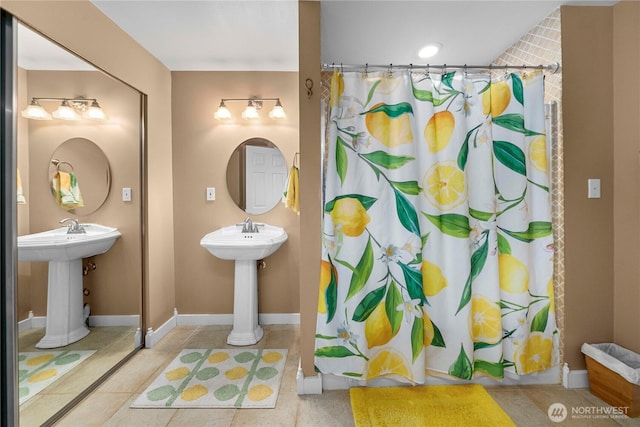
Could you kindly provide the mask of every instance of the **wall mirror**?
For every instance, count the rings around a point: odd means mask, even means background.
[[[274,143],[264,138],[254,137],[243,142],[233,151],[227,166],[227,188],[231,197],[238,207],[249,214],[262,214],[270,211],[281,201],[287,180],[287,168],[283,154]]]
[[[72,217],[83,223],[94,223],[118,228],[122,235],[106,253],[83,260],[82,301],[90,334],[78,341],[63,347],[48,349],[35,347],[45,330],[47,314],[48,262],[18,262],[16,294],[16,311],[18,339],[18,361],[19,417],[21,426],[50,424],[73,406],[83,396],[142,345],[143,242],[142,238],[143,202],[140,197],[143,186],[142,162],[143,154],[143,95],[134,88],[94,67],[20,22],[17,27],[16,101],[17,105],[16,128],[17,175],[20,179],[25,202],[17,205],[17,236],[59,228],[61,218]],[[35,98],[97,98],[108,115],[107,121],[30,120],[18,114]],[[51,179],[58,169],[76,174],[85,205],[72,210],[63,210],[52,196]],[[124,202],[119,191],[109,191],[113,188],[132,188],[133,200]],[[43,108],[50,112],[60,104],[42,103]]]
[[[70,213],[80,216],[91,214],[101,207],[106,200],[110,190],[111,178],[109,162],[105,154],[99,146],[89,139],[76,137],[65,141],[57,147],[52,156],[49,165],[49,184],[53,181],[58,173],[73,173],[76,178],[78,187],[82,196],[83,206],[67,210],[64,206],[60,207]]]

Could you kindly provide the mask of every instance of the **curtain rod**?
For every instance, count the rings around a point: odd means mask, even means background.
[[[368,71],[374,69],[379,69],[390,70],[397,69],[422,70],[438,69],[447,70],[451,69],[474,70],[494,70],[525,69],[550,71],[552,75],[559,71],[560,67],[560,63],[554,62],[547,65],[466,65],[452,65],[444,64],[440,65],[424,64],[405,64],[399,65],[393,64],[379,65],[363,64],[359,65],[355,64],[322,64],[322,69],[336,69],[345,70],[343,69]]]

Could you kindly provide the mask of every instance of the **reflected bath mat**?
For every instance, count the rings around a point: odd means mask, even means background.
[[[188,349],[182,351],[132,404],[133,408],[275,408],[288,350],[279,349]]]
[[[94,353],[96,350],[80,351],[76,350],[68,351],[45,351],[24,352],[20,352],[18,356],[19,380],[19,403],[22,404],[49,385],[60,378]]]
[[[381,426],[423,426],[460,427],[465,426],[480,427],[517,426],[480,384],[466,384],[464,385],[442,385],[406,387],[350,388],[352,410],[356,427]]]

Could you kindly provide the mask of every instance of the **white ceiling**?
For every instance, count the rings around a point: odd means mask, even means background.
[[[483,0],[413,1],[321,0],[321,62],[331,64],[416,64],[428,62],[417,57],[417,52],[425,43],[438,42],[444,45],[441,53],[427,61],[433,64],[460,64],[481,65],[489,63],[561,5],[612,5],[618,0],[536,0],[489,1]],[[99,9],[172,71],[298,71],[298,0],[173,0],[91,0]],[[32,62],[44,56],[50,61],[60,61],[52,55],[23,46],[20,38],[19,52],[27,50]]]

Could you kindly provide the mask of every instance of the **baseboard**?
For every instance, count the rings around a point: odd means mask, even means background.
[[[218,325],[233,325],[233,314],[177,314],[177,325],[184,326],[195,326]],[[265,313],[263,314],[259,314],[258,318],[261,325],[288,324],[300,324],[300,313]]]
[[[127,326],[136,327],[140,327],[140,316],[136,315],[90,315],[89,318],[89,326],[102,327]]]
[[[167,321],[156,330],[154,331],[152,327],[148,328],[145,337],[145,348],[152,348],[156,344],[162,340],[171,330],[177,326],[177,313],[174,309],[174,315],[170,317]]]
[[[323,389],[323,385],[322,376],[319,372],[316,376],[305,377],[300,365],[299,363],[296,380],[297,380],[297,395],[322,394]]]
[[[151,348],[169,333],[175,326],[196,326],[219,325],[233,325],[233,314],[179,314],[176,308],[174,310],[174,315],[159,328],[154,331],[153,328],[148,328],[145,338],[145,347]],[[300,317],[299,313],[267,313],[265,314],[259,314],[259,323],[263,325],[278,324],[300,324]]]
[[[562,384],[565,388],[569,389],[582,388],[589,388],[588,370],[570,370],[568,365],[566,362],[563,367],[562,378]]]

